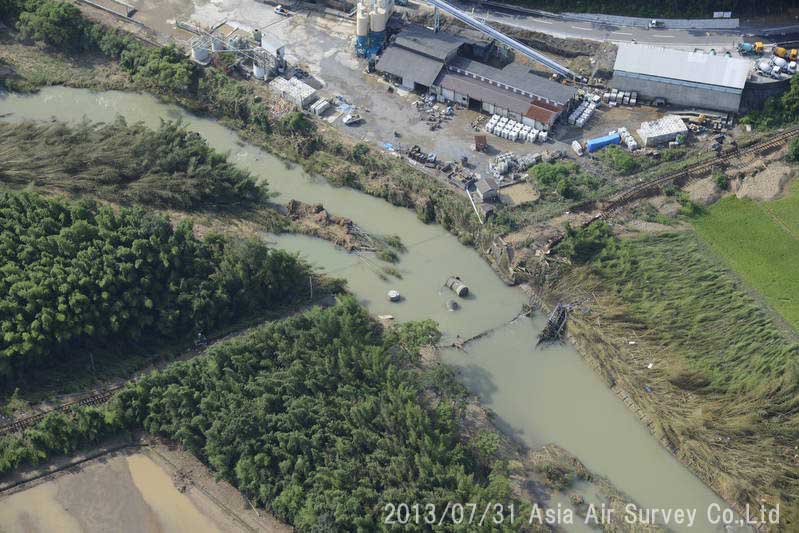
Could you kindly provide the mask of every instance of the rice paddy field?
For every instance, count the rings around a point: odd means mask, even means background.
[[[766,300],[794,329],[799,330],[799,276],[797,270],[799,263],[799,181],[794,181],[787,197],[769,202],[761,202],[733,197],[727,197],[709,207],[705,213],[694,220],[694,227],[701,238],[747,283],[762,294]]]

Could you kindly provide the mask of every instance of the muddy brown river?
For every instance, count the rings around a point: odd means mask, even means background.
[[[723,526],[709,524],[707,511],[713,504],[727,508],[717,496],[655,441],[640,422],[589,368],[571,345],[558,345],[540,349],[534,348],[545,318],[538,316],[509,323],[527,300],[519,289],[506,286],[480,257],[438,226],[422,224],[410,210],[399,208],[351,189],[330,187],[321,177],[311,176],[249,144],[243,143],[234,132],[214,121],[190,115],[176,106],[166,105],[147,95],[121,92],[99,92],[53,87],[32,96],[0,95],[0,115],[11,113],[2,120],[78,120],[109,121],[118,115],[156,127],[161,119],[181,119],[193,130],[199,132],[218,150],[230,152],[232,162],[266,180],[282,202],[292,199],[322,203],[332,213],[348,216],[368,232],[399,235],[408,249],[397,266],[403,279],[380,280],[373,264],[321,240],[295,235],[263,236],[280,247],[297,252],[326,273],[347,279],[349,288],[373,315],[390,314],[401,320],[434,318],[448,339],[465,338],[495,327],[494,333],[468,345],[465,351],[452,350],[443,354],[446,361],[459,369],[463,381],[496,416],[499,427],[532,447],[555,442],[580,458],[593,471],[602,475],[643,507],[662,509],[696,509],[696,522],[692,528],[676,527],[672,529],[694,531],[724,531]],[[442,285],[449,275],[460,275],[473,292],[457,312],[447,311],[446,302],[454,296]],[[397,289],[405,299],[399,304],[388,303],[385,295],[389,289]]]

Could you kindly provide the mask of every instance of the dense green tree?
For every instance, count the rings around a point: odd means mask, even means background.
[[[577,263],[586,263],[596,256],[615,241],[610,229],[606,222],[601,220],[593,223],[586,227],[580,228],[575,228],[567,224],[565,230],[565,235],[563,239],[556,248],[558,254],[568,257],[573,261]]]
[[[799,121],[799,77],[795,76],[791,79],[789,90],[782,95],[769,98],[766,102],[762,110],[755,111],[742,118],[741,122],[752,124],[759,128],[770,128],[777,127],[784,124],[790,124]]]
[[[39,3],[34,1],[35,9],[23,11],[20,15],[17,25],[21,38],[39,41],[55,47],[75,50],[81,48],[84,43],[84,35],[86,24],[79,9],[75,5],[65,2],[48,1]]]
[[[789,145],[788,153],[787,155],[787,159],[794,162],[799,162],[799,139],[794,139]]]
[[[121,58],[123,66],[132,72],[135,81],[145,86],[153,88],[168,94],[188,94],[193,84],[196,73],[196,66],[186,58],[183,52],[174,43],[167,46],[156,48],[144,48],[138,47],[122,53]]]
[[[528,172],[530,181],[542,190],[548,190],[556,192],[561,197],[572,200],[576,200],[583,197],[589,192],[597,189],[601,185],[601,181],[582,172],[577,164],[572,162],[555,162],[553,163],[539,163],[530,168]]]
[[[68,358],[71,353],[85,349],[100,349],[107,343],[119,345],[142,338],[179,338],[218,327],[246,314],[296,300],[307,284],[308,269],[294,257],[278,250],[270,250],[256,240],[239,241],[212,235],[204,242],[195,238],[188,219],[173,227],[167,218],[139,209],[114,210],[87,202],[71,204],[30,193],[1,193],[0,198],[0,361],[2,374],[57,358]]]
[[[119,394],[114,410],[126,427],[138,427],[176,440],[206,461],[222,477],[234,483],[245,495],[303,531],[371,531],[391,529],[385,522],[385,503],[430,502],[445,507],[448,501],[487,503],[514,499],[502,463],[496,456],[501,439],[485,430],[474,445],[464,446],[459,423],[463,407],[439,389],[435,407],[426,399],[419,371],[414,365],[420,345],[438,340],[438,333],[432,321],[408,324],[383,332],[349,296],[331,308],[313,310],[287,320],[263,326],[246,337],[216,345],[202,358],[174,364],[142,379]],[[423,530],[424,524],[410,524],[408,530]]]
[[[301,134],[310,133],[313,129],[313,125],[303,113],[299,111],[294,111],[285,115],[281,120],[281,128],[288,133],[294,133]]]
[[[614,170],[623,175],[628,175],[636,172],[641,169],[641,164],[636,156],[634,156],[624,149],[617,145],[611,145],[599,152],[598,157],[607,164]]]

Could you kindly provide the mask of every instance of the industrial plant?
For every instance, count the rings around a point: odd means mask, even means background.
[[[738,114],[760,106],[766,98],[783,93],[796,70],[797,50],[756,42],[740,42],[732,49],[690,49],[630,41],[614,43],[608,59],[590,58],[597,66],[592,74],[578,74],[567,56],[544,52],[445,0],[429,0],[411,7],[403,0],[359,0],[354,4],[331,2],[323,11],[343,33],[344,40],[309,55],[296,49],[313,48],[313,37],[291,41],[283,27],[303,28],[290,9],[278,4],[272,23],[224,20],[207,28],[181,22],[177,25],[194,34],[190,45],[193,60],[204,65],[219,57],[246,77],[267,82],[271,93],[294,108],[303,109],[349,134],[421,165],[432,176],[461,191],[465,188],[479,217],[488,216],[505,197],[501,190],[523,181],[527,167],[561,157],[592,158],[612,144],[630,152],[688,145],[732,127]],[[324,74],[333,64],[327,58],[334,54],[352,65],[332,77]],[[665,21],[648,21],[645,27],[653,33],[668,27]],[[710,148],[720,150],[720,142],[712,142]]]

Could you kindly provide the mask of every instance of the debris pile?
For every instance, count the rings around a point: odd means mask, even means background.
[[[436,103],[435,95],[428,95],[423,98],[414,102],[414,105],[420,114],[420,119],[428,124],[430,131],[434,131],[441,128],[444,121],[451,119],[454,115],[454,107],[450,105],[440,105]]]
[[[508,177],[511,179],[517,179],[520,173],[524,173],[532,166],[552,156],[547,152],[543,154],[539,153],[532,153],[519,156],[512,152],[505,152],[497,156],[489,163],[488,167],[493,177],[500,181],[504,177]]]
[[[306,233],[329,241],[350,251],[371,248],[371,238],[348,218],[329,214],[321,204],[309,204],[295,200],[291,200],[286,205],[287,215],[294,222]]]

